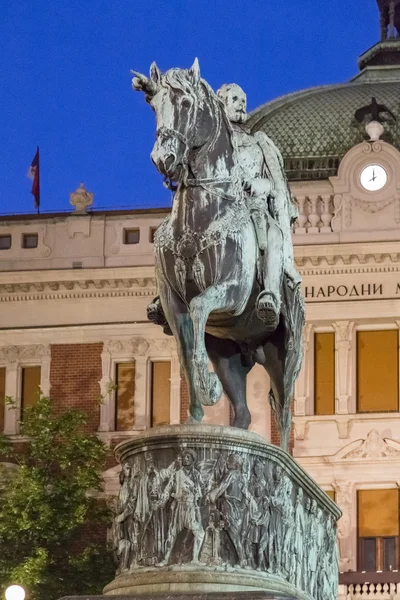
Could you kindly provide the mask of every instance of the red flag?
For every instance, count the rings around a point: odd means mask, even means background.
[[[40,201],[40,179],[39,156],[39,147],[37,147],[37,150],[29,169],[28,176],[33,180],[31,192],[34,197],[34,202],[35,208],[37,208],[39,213]]]

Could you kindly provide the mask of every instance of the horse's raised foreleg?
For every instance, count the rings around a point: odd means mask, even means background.
[[[239,347],[236,342],[228,339],[220,339],[208,334],[205,337],[208,355],[213,364],[215,372],[218,376],[222,384],[223,389],[233,408],[235,416],[232,425],[239,428],[247,429],[251,422],[251,415],[246,403],[246,377],[252,367],[245,364]]]
[[[180,363],[185,375],[188,385],[190,402],[189,406],[190,420],[200,422],[205,414],[196,392],[195,384],[194,367],[192,359],[194,348],[194,337],[192,320],[187,306],[175,292],[167,285],[159,280],[159,290],[161,303],[167,320],[176,340]]]
[[[224,312],[232,311],[233,307],[229,305],[228,298],[228,290],[232,288],[232,283],[222,283],[208,288],[190,301],[189,309],[193,324],[194,342],[194,349],[193,360],[195,385],[200,402],[204,405],[214,405],[220,398],[222,394],[222,386],[217,374],[209,371],[208,366],[208,355],[205,344],[205,329],[208,318],[211,312],[218,312],[224,310]]]

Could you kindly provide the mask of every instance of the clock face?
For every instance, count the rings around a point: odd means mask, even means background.
[[[380,165],[372,164],[367,166],[361,171],[360,178],[360,182],[363,187],[368,191],[377,191],[384,187],[387,181],[387,174],[385,169]]]

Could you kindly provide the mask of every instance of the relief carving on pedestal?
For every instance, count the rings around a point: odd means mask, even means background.
[[[208,447],[189,447],[182,445],[175,449],[166,447],[162,450],[146,450],[122,461],[121,484],[114,521],[114,548],[120,574],[143,569],[190,565],[200,565],[206,567],[238,568],[275,574],[319,600],[336,596],[338,554],[336,544],[336,528],[334,516],[313,497],[309,496],[282,464],[232,448],[232,450]]]

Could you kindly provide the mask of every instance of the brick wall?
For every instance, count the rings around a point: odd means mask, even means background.
[[[91,344],[67,344],[51,345],[51,361],[50,378],[51,390],[50,394],[56,409],[62,410],[68,408],[75,408],[83,410],[87,413],[89,418],[87,426],[87,431],[97,431],[100,420],[100,406],[99,401],[100,389],[99,382],[102,377],[101,355],[103,348],[103,343],[95,343]]]
[[[271,417],[271,443],[279,446],[280,442],[280,437],[276,421],[274,416],[272,412]],[[293,456],[294,440],[294,427],[292,423],[289,441],[289,453]],[[292,402],[292,415],[293,413],[294,404]]]
[[[189,399],[189,395],[187,382],[185,376],[181,371],[181,381],[180,404],[180,424],[185,423],[188,417]],[[275,419],[273,415],[271,415],[271,443],[279,446],[280,438],[278,430]],[[290,454],[293,454],[294,440],[294,432],[292,427],[290,436],[289,447]],[[233,421],[233,410],[230,405],[230,423],[234,422]],[[292,409],[293,411],[293,404]]]
[[[185,423],[188,418],[189,400],[189,392],[187,383],[186,378],[183,372],[181,370],[181,377],[180,400],[180,422],[181,424]]]

